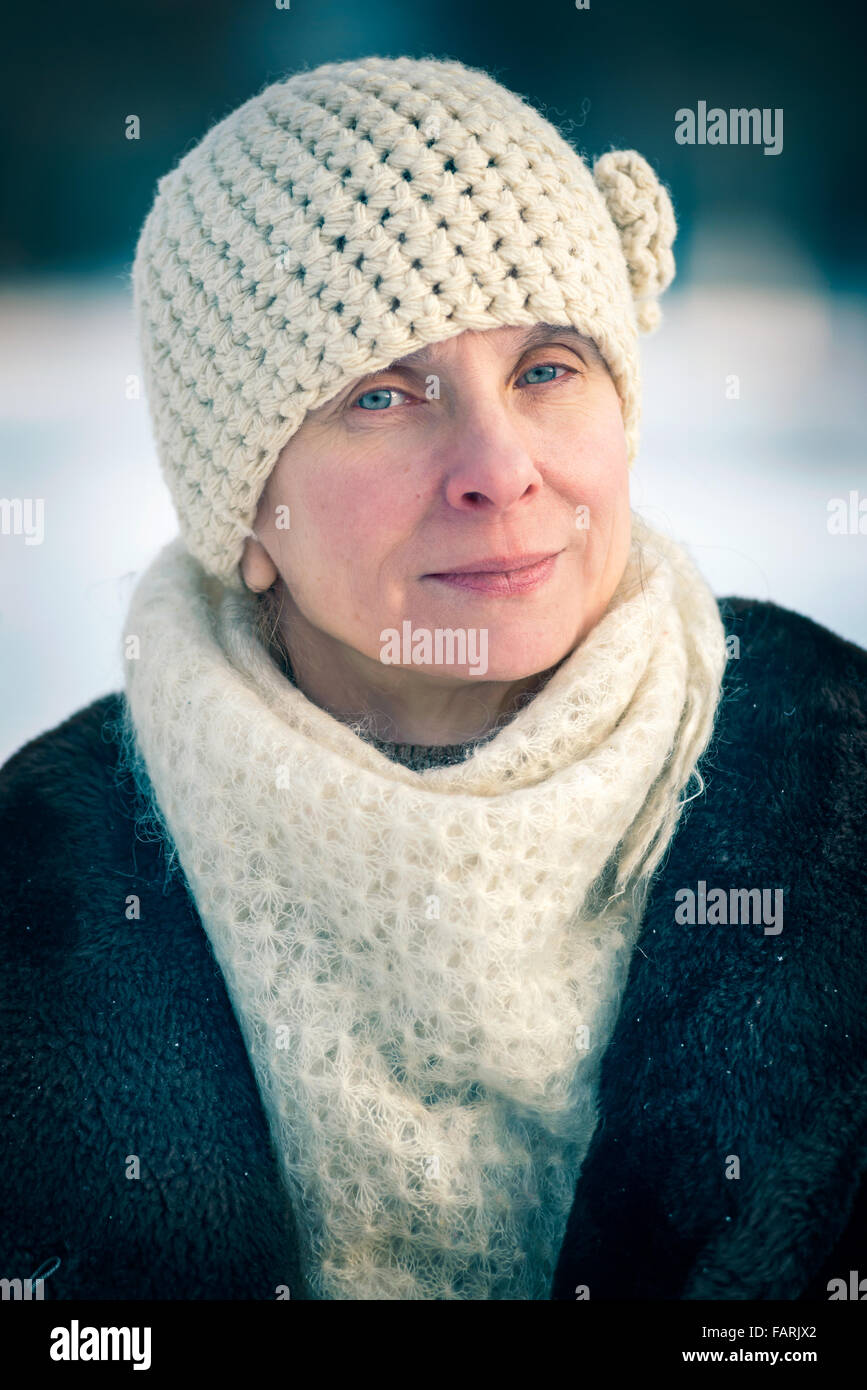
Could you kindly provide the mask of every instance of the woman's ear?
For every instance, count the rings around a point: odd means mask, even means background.
[[[255,593],[263,592],[271,587],[278,576],[278,570],[272,559],[259,540],[251,536],[245,540],[240,566],[242,576],[248,588]]]

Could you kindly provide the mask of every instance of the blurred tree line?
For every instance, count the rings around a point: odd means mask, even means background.
[[[572,0],[432,0],[401,5],[394,0],[292,0],[287,10],[268,0],[79,0],[74,3],[8,7],[3,22],[1,103],[5,133],[0,145],[0,273],[11,275],[127,268],[158,178],[219,119],[271,81],[319,63],[374,54],[448,57],[483,68],[541,108],[582,152],[594,157],[611,147],[638,148],[671,187],[680,222],[679,261],[687,254],[694,216],[757,214],[783,223],[820,267],[829,284],[864,285],[863,46],[861,7],[836,0],[818,5],[809,0],[702,4],[692,0],[594,0],[580,11]],[[675,143],[675,111],[703,100],[710,106],[784,109],[785,147],[778,157],[766,157],[761,147],[686,146]],[[140,139],[125,137],[130,114],[140,118]]]

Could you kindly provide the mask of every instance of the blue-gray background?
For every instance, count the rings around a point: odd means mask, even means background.
[[[585,11],[570,1],[450,0],[400,5],[379,0],[295,0],[283,11],[271,1],[144,0],[122,6],[91,2],[17,7],[4,17],[0,101],[7,135],[0,144],[0,497],[45,498],[45,540],[29,547],[20,535],[0,533],[0,758],[83,703],[122,684],[119,627],[136,576],[177,526],[154,456],[144,401],[126,399],[126,378],[139,370],[128,283],[135,242],[158,178],[219,119],[266,84],[303,66],[371,54],[452,57],[483,68],[539,106],[591,160],[608,148],[637,148],[671,188],[678,218],[677,279],[663,301],[664,327],[643,344],[645,380],[642,450],[634,471],[633,504],[689,546],[716,591],[774,599],[867,646],[867,534],[830,535],[827,504],[834,497],[867,498],[865,407],[867,324],[862,32],[855,4],[780,3],[593,0]],[[719,106],[783,109],[783,150],[771,157],[758,146],[682,146],[674,140],[676,109]],[[140,117],[141,139],[125,139],[125,117]]]

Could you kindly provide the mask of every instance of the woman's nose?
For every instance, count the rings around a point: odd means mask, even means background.
[[[447,443],[446,496],[450,506],[461,509],[478,509],[487,506],[502,510],[541,487],[541,476],[526,446],[504,407],[499,403],[458,413],[452,421],[451,436]]]

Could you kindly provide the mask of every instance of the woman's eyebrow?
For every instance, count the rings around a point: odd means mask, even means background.
[[[571,325],[565,324],[560,325],[545,323],[538,323],[528,328],[514,349],[517,355],[555,336],[573,338],[578,345],[583,347],[597,359],[601,360],[600,353],[593,340]],[[379,370],[387,371],[403,367],[410,369],[422,366],[429,358],[431,347],[424,347],[413,353],[394,360]]]
[[[560,325],[545,323],[539,323],[529,329],[521,344],[520,350],[524,351],[555,336],[572,338],[596,357],[600,355],[595,343],[592,339],[571,325],[566,324]]]

